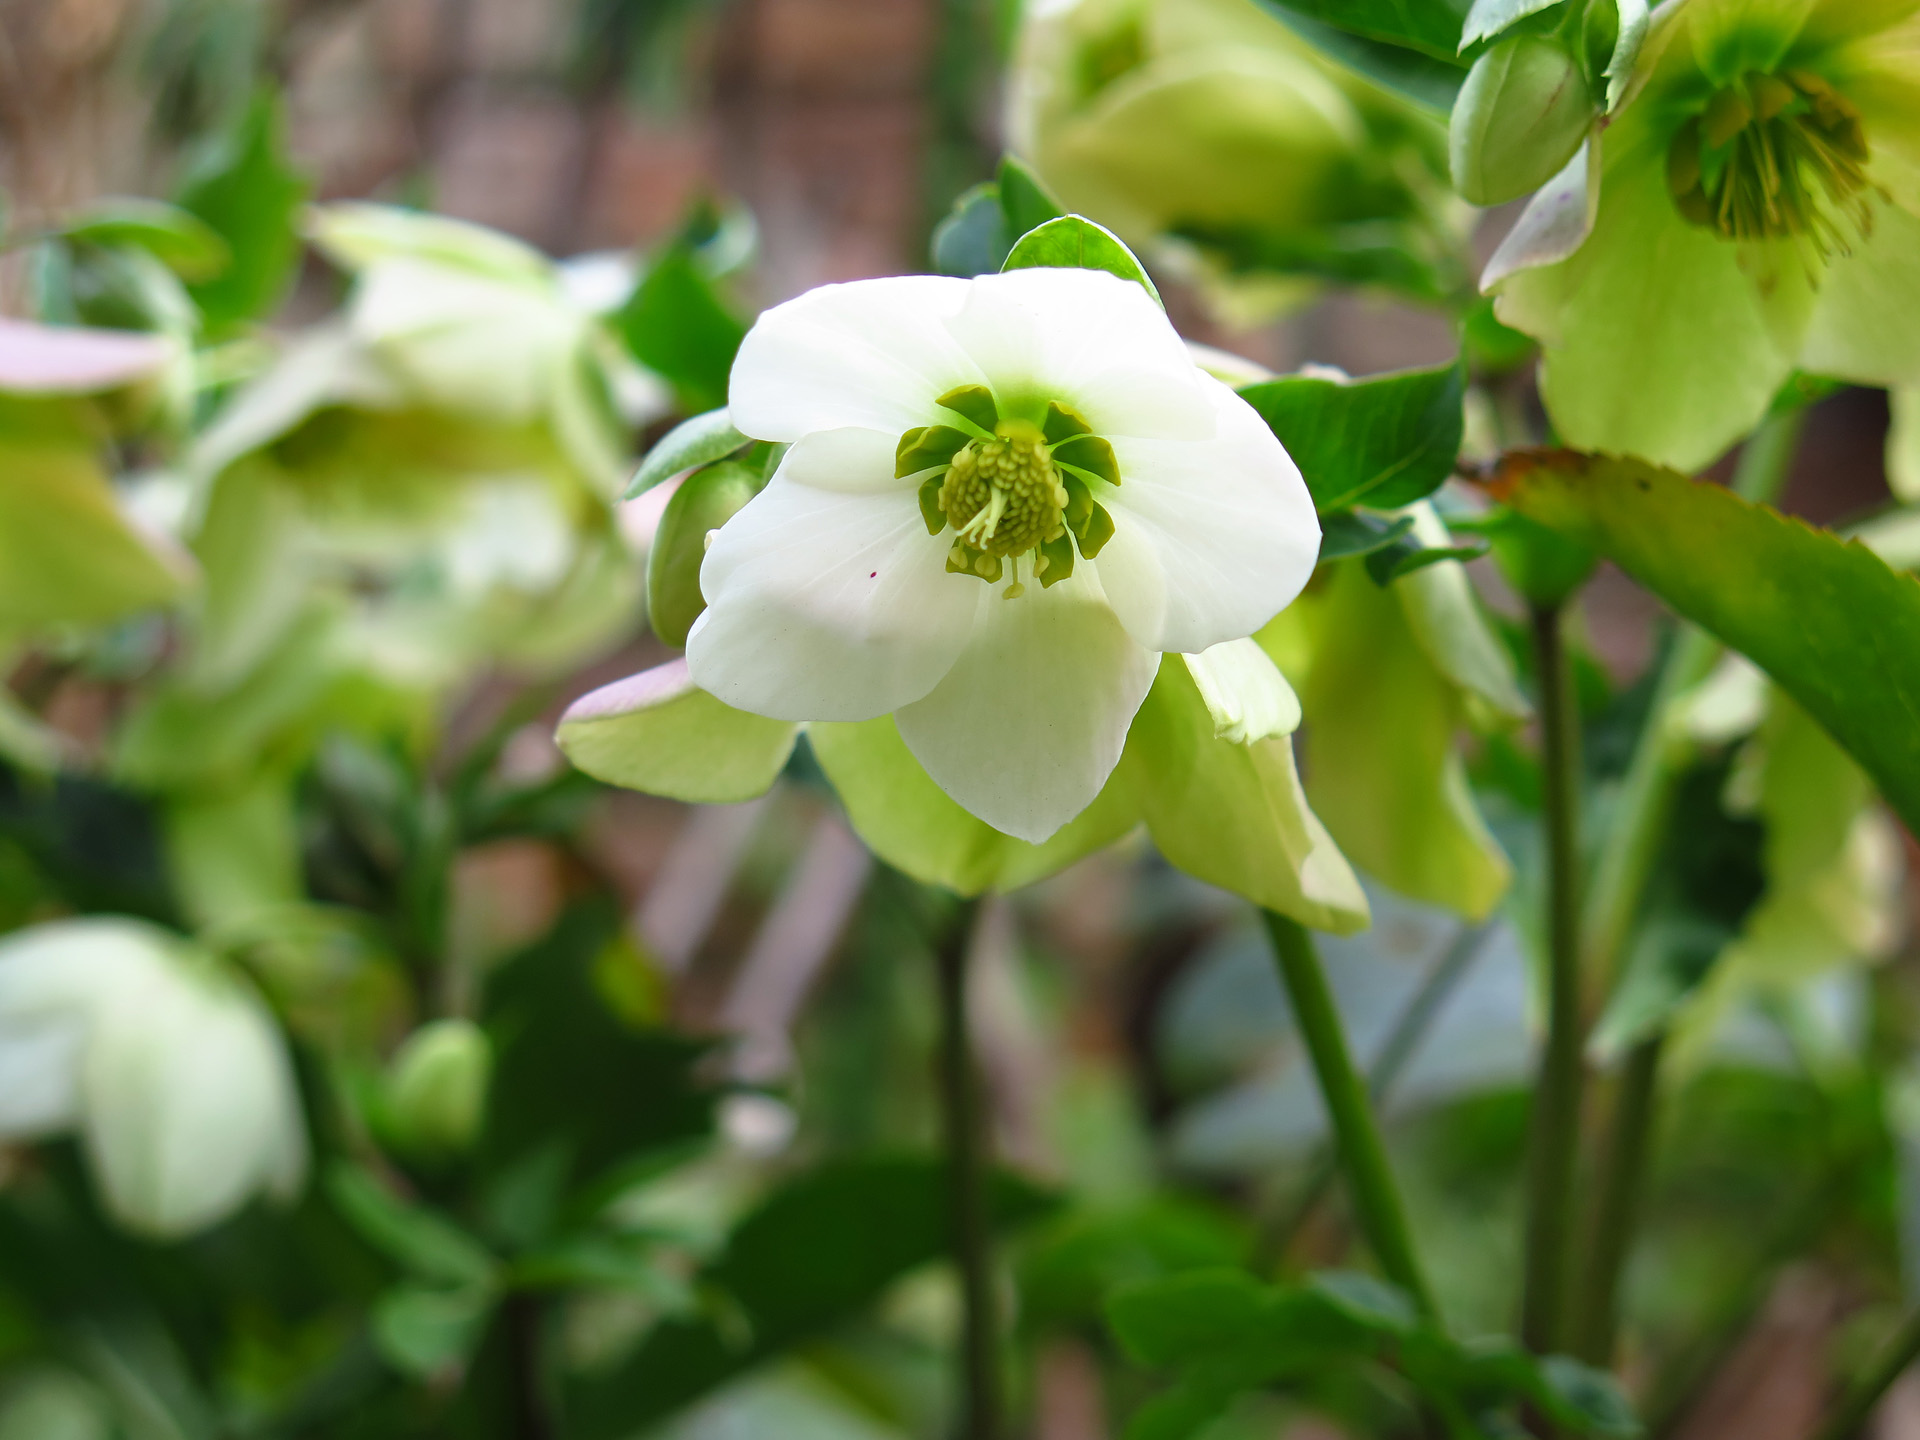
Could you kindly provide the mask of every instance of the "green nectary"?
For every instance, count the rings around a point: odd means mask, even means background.
[[[1019,557],[1032,555],[1032,573],[1045,588],[1072,574],[1076,554],[1091,560],[1113,532],[1113,521],[1092,493],[1097,484],[1119,485],[1121,477],[1111,444],[1096,434],[1077,410],[1050,400],[1041,421],[1001,413],[1001,404],[987,387],[976,385],[952,389],[937,400],[960,424],[919,427],[902,435],[896,449],[896,476],[922,475],[918,501],[930,533],[955,532],[946,568],[996,584],[1010,561],[1015,574],[1005,596],[1011,600],[1026,593],[1019,577]]]
[[[1807,240],[1822,259],[1848,251],[1871,230],[1874,189],[1866,171],[1871,151],[1858,109],[1821,76],[1798,69],[1777,73],[1751,73],[1714,93],[1703,110],[1679,129],[1668,152],[1668,187],[1682,216],[1731,240],[1793,238]]]

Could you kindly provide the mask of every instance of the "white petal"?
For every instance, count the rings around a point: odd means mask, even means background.
[[[777,472],[781,477],[822,490],[856,493],[917,488],[895,477],[895,456],[899,435],[859,427],[814,431],[795,442],[785,455]]]
[[[982,581],[943,569],[951,539],[928,535],[914,493],[902,490],[866,495],[821,490],[778,476],[718,532],[701,570],[701,587],[709,605],[690,632],[687,655],[694,683],[728,705],[770,718],[796,721],[869,719],[924,696],[950,668],[970,629]]]
[[[1039,844],[1083,811],[1097,796],[1119,759],[1130,723],[1153,681],[1158,658],[1134,642],[1119,624],[1088,567],[1047,589],[1029,581],[1025,596],[1007,601],[1002,587],[977,586],[980,615],[972,636],[951,671],[925,699],[899,709],[895,717],[901,736],[931,777],[961,806],[1004,833]]]
[[[1321,534],[1312,501],[1298,470],[1257,413],[1228,388],[1208,379],[1218,423],[1214,439],[1201,441],[1114,440],[1123,484],[1102,496],[1117,528],[1096,563],[1111,603],[1134,639],[1151,650],[1196,654],[1218,643],[1251,635],[1294,599],[1313,572]]]
[[[733,423],[744,433],[763,440],[792,441],[812,431],[861,426],[897,435],[934,419],[932,400],[952,387],[986,380],[946,328],[945,321],[963,305],[970,281],[951,277],[903,276],[824,286],[763,312],[741,345],[730,377],[729,402]]]
[[[1216,738],[1244,745],[1294,732],[1302,721],[1302,709],[1296,694],[1265,651],[1250,637],[1218,644],[1201,653],[1182,656],[1214,723]]]
[[[1037,267],[975,278],[949,327],[1003,400],[1025,396],[1063,400],[1080,410],[1096,432],[1106,436],[1206,437],[1213,428],[1212,406],[1205,389],[1207,381],[1166,316],[1140,286],[1102,271]]]

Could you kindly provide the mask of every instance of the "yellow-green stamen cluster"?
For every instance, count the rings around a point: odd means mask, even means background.
[[[946,393],[937,400],[959,423],[918,428],[902,435],[896,450],[897,476],[923,475],[918,502],[931,534],[954,531],[946,569],[996,583],[1010,563],[1014,575],[1005,597],[1017,598],[1026,591],[1019,578],[1020,556],[1032,556],[1032,575],[1047,587],[1072,574],[1076,554],[1091,560],[1113,532],[1112,519],[1094,497],[1096,487],[1121,481],[1112,449],[1074,410],[1053,401],[1040,421],[1000,414],[998,402],[985,386],[966,386]]]
[[[1858,110],[1827,81],[1808,71],[1791,70],[1776,74],[1753,73],[1713,94],[1704,111],[1681,126],[1668,154],[1668,184],[1678,209],[1688,220],[1735,241],[1786,238],[1808,242],[1821,260],[1846,252],[1871,230],[1873,189],[1866,173],[1869,148]]]

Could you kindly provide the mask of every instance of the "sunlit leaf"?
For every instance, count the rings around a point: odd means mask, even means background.
[[[239,126],[204,157],[177,194],[179,206],[205,222],[224,242],[232,260],[222,271],[189,287],[210,331],[270,315],[291,281],[300,248],[296,217],[311,188],[305,177],[289,163],[285,152],[283,108],[274,93],[264,92],[256,97]]]
[[[1081,216],[1067,215],[1048,221],[1017,239],[1002,268],[1007,271],[1035,267],[1058,267],[1102,270],[1141,285],[1159,303],[1159,294],[1135,255],[1110,231]]]

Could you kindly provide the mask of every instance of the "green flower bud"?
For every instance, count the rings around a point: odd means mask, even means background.
[[[647,592],[650,620],[658,637],[669,646],[684,647],[690,628],[706,607],[698,581],[708,533],[722,526],[758,492],[763,483],[756,469],[740,462],[724,461],[700,470],[683,482],[666,506],[647,563]]]
[[[1583,143],[1598,109],[1579,59],[1553,39],[1517,34],[1499,42],[1481,56],[1471,71],[1453,110],[1448,137],[1453,185],[1470,203],[1495,206],[1533,191],[1563,169]]]
[[[489,1041],[483,1031],[470,1020],[452,1018],[430,1022],[414,1032],[396,1053],[388,1069],[385,1087],[390,1138],[401,1151],[424,1156],[441,1156],[463,1152],[476,1140],[482,1127],[493,1059]]]

